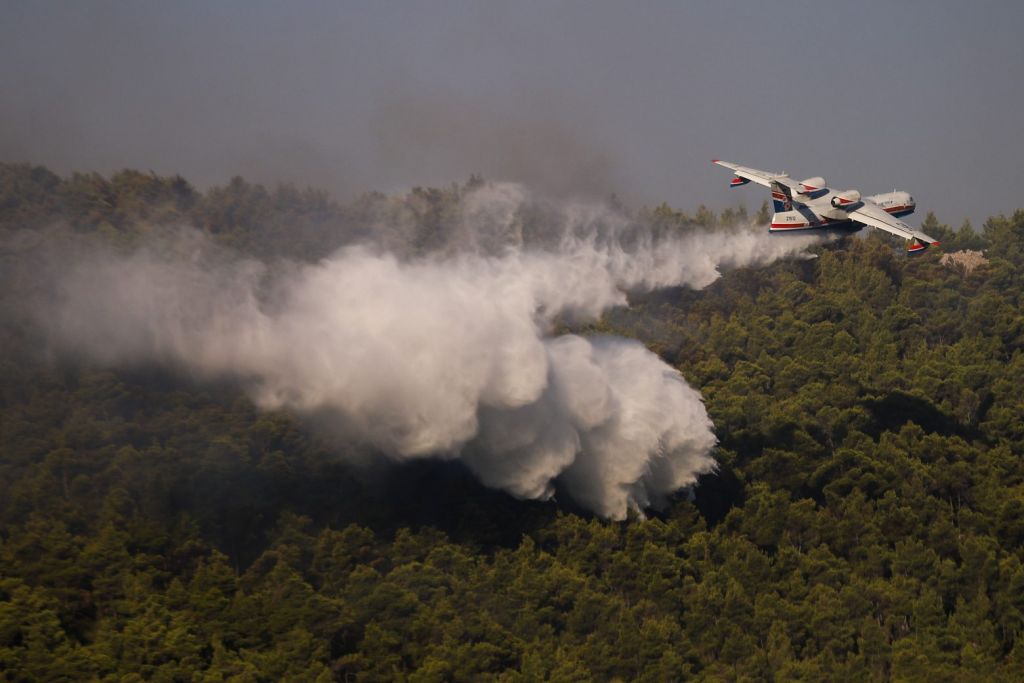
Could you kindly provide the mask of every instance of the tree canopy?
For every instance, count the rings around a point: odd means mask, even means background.
[[[848,239],[811,259],[729,272],[704,291],[673,289],[640,295],[587,328],[637,338],[678,368],[702,392],[719,440],[719,470],[649,517],[609,523],[582,513],[569,503],[524,502],[482,487],[455,463],[431,462],[361,471],[327,448],[290,414],[260,412],[231,386],[197,384],[156,368],[98,368],[81,361],[39,359],[14,315],[0,320],[0,671],[5,680],[413,681],[778,680],[1018,681],[1024,674],[1024,210],[953,230],[929,214],[921,226],[949,251],[984,250],[982,262],[968,269],[933,252],[909,260],[884,236]],[[404,195],[367,194],[342,205],[318,190],[254,185],[240,178],[202,193],[185,180],[132,171],[59,177],[43,167],[0,163],[0,265],[18,258],[17,239],[54,225],[116,243],[131,243],[160,225],[194,225],[226,245],[255,254],[314,259],[344,243],[368,239],[410,254],[446,245],[449,216],[465,187],[417,188]],[[717,216],[702,206],[693,217],[664,205],[642,212],[658,230],[682,230],[747,220],[744,209]],[[9,282],[2,308],[20,291]]]

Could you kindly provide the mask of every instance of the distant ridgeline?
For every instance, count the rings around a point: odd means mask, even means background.
[[[953,231],[929,215],[921,226],[950,252],[980,251],[944,261],[941,251],[908,260],[885,238],[850,239],[813,259],[731,271],[705,290],[669,289],[635,296],[597,322],[569,330],[637,338],[678,369],[702,393],[718,439],[718,471],[650,517],[607,523],[565,502],[525,502],[483,487],[459,465],[425,461],[399,468],[353,469],[286,412],[260,412],[229,383],[199,383],[153,367],[103,368],[79,359],[47,360],[20,307],[39,285],[20,266],[34,241],[49,232],[126,245],[169,225],[195,226],[225,245],[264,258],[318,259],[345,244],[366,242],[409,256],[455,246],[466,185],[335,202],[322,192],[284,186],[271,190],[239,179],[201,193],[184,180],[131,171],[58,177],[41,166],[0,164],[0,647],[0,667],[7,679],[278,680],[960,680],[1019,681],[1024,673],[1024,210]],[[662,231],[712,229],[747,220],[745,212],[685,214],[664,206],[636,211],[635,219]],[[543,243],[541,216],[523,215],[523,238]]]
[[[185,225],[199,228],[227,244],[259,255],[317,258],[344,244],[369,241],[401,254],[421,253],[447,247],[457,235],[455,228],[463,195],[486,182],[474,175],[464,184],[437,189],[417,187],[405,194],[388,195],[370,191],[342,204],[321,190],[284,184],[270,189],[235,176],[228,184],[200,192],[181,176],[165,177],[133,170],[121,170],[108,178],[98,173],[75,173],[64,179],[41,166],[0,163],[0,231],[62,226],[123,240],[162,226]],[[665,205],[635,211],[636,219],[661,230],[725,227],[751,220],[744,208],[727,209],[717,216],[702,205],[692,216]],[[989,229],[979,236],[968,223],[955,232],[929,214],[921,226],[941,238],[946,251],[985,248],[990,240]],[[543,225],[543,207],[537,206],[534,214],[522,217],[528,228]],[[767,202],[752,220],[756,223],[768,223]],[[607,201],[622,209],[614,195]],[[526,238],[543,238],[527,231]]]

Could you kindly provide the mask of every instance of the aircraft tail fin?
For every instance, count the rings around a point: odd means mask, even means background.
[[[792,196],[790,188],[773,180],[771,183],[771,193],[775,212],[779,213],[792,210]]]

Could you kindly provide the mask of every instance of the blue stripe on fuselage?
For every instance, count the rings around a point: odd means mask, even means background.
[[[817,231],[825,233],[833,232],[846,234],[856,232],[863,229],[864,225],[851,220],[837,221],[831,223],[795,228],[774,228],[769,227],[769,232],[776,234],[789,233],[804,233],[813,231]]]

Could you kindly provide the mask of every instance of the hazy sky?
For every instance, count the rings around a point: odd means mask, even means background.
[[[202,187],[237,174],[266,182],[287,181],[324,187],[343,198],[365,189],[391,190],[463,180],[475,171],[489,178],[522,180],[557,193],[616,191],[632,204],[665,201],[690,211],[701,202],[717,210],[741,201],[755,209],[764,197],[760,188],[728,189],[729,172],[708,163],[716,157],[801,177],[824,175],[831,185],[873,193],[898,187],[914,194],[920,209],[954,225],[1022,207],[1020,170],[1024,149],[1024,2],[537,2],[493,3],[471,2],[0,2],[0,160],[45,163],[60,172],[129,167],[184,175]]]

